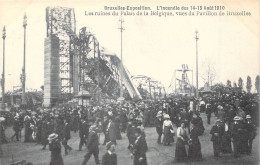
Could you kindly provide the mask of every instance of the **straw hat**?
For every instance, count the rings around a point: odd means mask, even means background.
[[[48,140],[51,141],[56,140],[54,139],[58,138],[58,134],[54,133],[53,133],[49,135]]]
[[[246,115],[246,119],[251,119],[252,118],[251,115]]]

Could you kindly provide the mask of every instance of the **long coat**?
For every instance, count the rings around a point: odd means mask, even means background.
[[[135,142],[134,148],[133,149],[134,161],[134,165],[147,165],[146,152],[147,148],[147,144],[145,138],[142,136],[138,138],[137,139]],[[138,160],[142,157],[144,159],[141,161]]]
[[[200,131],[198,127],[194,127],[190,132],[190,141],[188,153],[188,159],[191,160],[200,160],[202,159],[201,146],[198,136],[200,135]]]
[[[56,142],[49,143],[49,149],[51,152],[51,158],[50,165],[63,165],[63,160],[61,154],[61,145],[59,141],[54,141]]]
[[[111,122],[109,127],[108,130],[109,137],[110,141],[115,142],[116,142],[116,130],[115,123],[113,122]]]
[[[102,163],[100,164],[105,165],[117,165],[117,155],[114,153],[110,155],[107,151],[103,156],[102,159]]]
[[[97,134],[96,132],[92,132],[92,130],[89,134],[87,142],[87,146],[86,144],[88,150],[91,151],[96,151],[100,150],[98,148],[99,143],[99,139]]]

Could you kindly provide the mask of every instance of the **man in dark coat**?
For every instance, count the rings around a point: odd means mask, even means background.
[[[109,121],[107,116],[105,115],[102,121],[102,132],[103,132],[105,136],[104,140],[103,145],[106,145],[107,142],[109,142],[109,136],[107,128]]]
[[[216,123],[212,128],[210,132],[210,133],[212,136],[211,140],[213,143],[213,147],[214,155],[215,157],[219,157],[219,156],[221,149],[221,142],[224,131],[224,127],[221,125],[221,121],[219,118],[216,122]]]
[[[205,112],[207,116],[207,122],[210,126],[211,113],[212,113],[211,107],[212,107],[210,103],[208,103],[206,104],[206,108]]]
[[[82,165],[86,165],[92,154],[94,155],[95,160],[96,164],[100,164],[98,155],[99,153],[99,149],[98,147],[99,143],[99,139],[97,133],[97,129],[95,125],[92,125],[89,129],[89,134],[87,142],[87,152],[85,156],[84,155],[84,160],[82,164]]]
[[[65,119],[65,124],[62,134],[62,139],[63,139],[62,143],[65,149],[65,155],[68,155],[68,150],[70,151],[73,149],[68,145],[68,141],[71,137],[70,132],[70,126],[67,119],[66,121]]]
[[[126,109],[122,109],[122,111],[120,113],[120,118],[121,128],[121,132],[124,132],[125,134],[126,131],[128,119],[127,118]]]
[[[247,122],[246,120],[246,126],[245,126],[247,130],[247,138],[248,150],[248,154],[251,154],[252,150],[252,144],[255,137],[257,135],[256,130],[256,126],[252,123],[251,116],[252,115],[247,115],[246,118]]]
[[[20,123],[18,119],[20,118],[17,116],[14,117],[13,129],[15,133],[11,138],[13,142],[13,138],[16,137],[16,141],[19,141],[19,135],[20,127]]]
[[[87,122],[83,119],[81,119],[81,122],[79,128],[79,134],[80,140],[79,147],[79,151],[83,150],[82,149],[83,144],[87,145],[85,144],[87,144],[86,140],[88,136],[89,132],[89,126]]]
[[[146,153],[147,149],[147,145],[144,135],[143,137],[140,129],[137,129],[135,133],[136,139],[135,143],[133,147],[133,152],[132,154],[134,158],[133,159],[133,164],[136,165],[147,165]]]
[[[243,124],[240,122],[242,122],[242,118],[238,116],[235,116],[234,119],[234,121],[231,126],[231,140],[233,143],[234,152],[234,156],[236,159],[239,155],[239,151],[241,147],[240,148],[241,144],[241,136],[243,132]]]
[[[54,134],[49,135],[48,139],[49,141],[49,149],[51,152],[51,158],[50,165],[63,165],[63,160],[61,154],[61,146],[60,142],[58,138],[58,134],[52,133]]]
[[[114,119],[115,119],[114,116],[109,116],[109,122],[107,126],[107,131],[109,136],[109,140],[115,144],[116,144],[116,129]]]
[[[108,142],[106,146],[107,150],[107,152],[103,155],[102,159],[102,163],[100,164],[105,165],[117,165],[117,156],[115,152],[115,144],[112,143],[114,142]]]
[[[162,129],[163,125],[163,120],[162,111],[159,111],[156,116],[155,122],[156,130],[156,131],[158,135],[157,143],[160,144],[161,144]]]

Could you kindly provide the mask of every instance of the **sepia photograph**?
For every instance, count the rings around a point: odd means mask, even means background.
[[[111,0],[23,0],[0,0],[0,81],[0,165],[168,165],[177,164],[213,165],[226,164],[231,165],[246,164],[259,165],[259,159],[260,47],[260,0],[141,0],[123,1]]]

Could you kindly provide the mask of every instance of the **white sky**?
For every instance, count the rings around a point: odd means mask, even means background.
[[[175,69],[181,69],[181,64],[186,64],[195,71],[195,59],[196,55],[194,33],[196,29],[199,31],[199,67],[202,68],[203,62],[210,61],[214,64],[217,75],[216,82],[221,82],[226,83],[227,79],[237,82],[240,76],[243,78],[245,87],[247,75],[251,76],[254,85],[256,75],[259,74],[260,51],[259,36],[259,4],[257,0],[253,0],[237,4],[227,4],[228,0],[216,3],[218,5],[224,4],[229,10],[251,10],[253,15],[250,17],[211,17],[207,16],[201,17],[132,17],[130,16],[124,17],[125,22],[124,26],[126,30],[123,33],[123,60],[125,65],[132,75],[146,75],[154,78],[162,82],[167,89],[171,81]],[[104,5],[109,6],[109,0],[98,5],[90,5],[93,3],[84,3],[76,5],[74,3],[60,4],[42,3],[14,4],[1,0],[2,5],[0,13],[0,28],[6,25],[7,32],[6,43],[6,90],[12,90],[13,86],[19,85],[23,59],[23,29],[22,24],[24,11],[28,18],[26,50],[26,67],[27,79],[26,84],[27,88],[39,89],[44,82],[44,39],[46,35],[45,7],[56,5],[74,8],[77,22],[77,35],[80,28],[84,26],[90,27],[102,46],[117,54],[120,58],[120,38],[118,17],[85,16],[84,11],[101,11]],[[1,38],[0,43],[0,73],[2,73],[2,62],[3,42]],[[191,6],[186,2],[176,1],[176,5],[181,6],[184,5]],[[203,86],[203,81],[199,76],[199,86]],[[153,7],[155,3],[148,3],[147,6]],[[144,1],[140,1],[140,5],[144,5]],[[194,75],[194,84],[195,82],[195,73]]]

